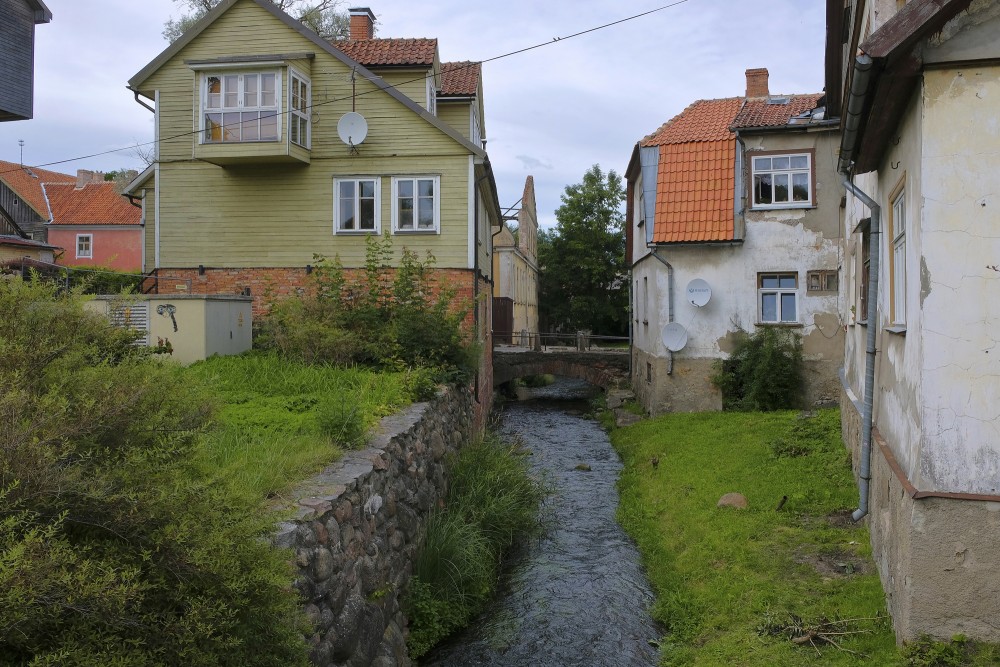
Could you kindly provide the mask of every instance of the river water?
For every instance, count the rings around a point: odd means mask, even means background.
[[[647,611],[654,597],[641,567],[637,550],[615,519],[618,496],[615,484],[622,466],[605,433],[596,422],[581,417],[592,388],[583,381],[559,378],[556,384],[532,391],[533,399],[506,405],[503,411],[499,430],[509,438],[519,438],[530,452],[533,471],[545,479],[552,492],[542,506],[544,530],[515,556],[493,606],[469,627],[420,662],[421,667],[457,667],[629,667],[656,664],[657,650],[649,643],[658,639],[661,633]]]

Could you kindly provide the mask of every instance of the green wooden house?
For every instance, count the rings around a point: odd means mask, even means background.
[[[338,256],[346,268],[362,266],[367,234],[391,235],[397,256],[404,247],[436,257],[436,266],[459,293],[478,305],[473,319],[479,339],[486,344],[490,327],[487,295],[491,284],[490,233],[502,223],[495,182],[484,144],[483,98],[479,63],[440,63],[436,39],[374,39],[374,16],[368,8],[351,9],[351,37],[347,40],[328,42],[266,0],[225,0],[129,80],[129,88],[155,115],[156,161],[130,184],[126,194],[142,204],[144,220],[144,271],[154,277],[157,292],[248,293],[255,297],[255,313],[264,313],[263,293],[290,294],[305,285],[315,255]]]

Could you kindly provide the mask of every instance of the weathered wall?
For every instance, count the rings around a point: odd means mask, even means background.
[[[874,559],[877,565],[898,642],[913,641],[924,633],[946,641],[956,634],[996,642],[1000,634],[995,622],[1000,598],[1000,580],[995,575],[1000,569],[1000,553],[996,548],[995,536],[1000,532],[1000,503],[935,497],[912,498],[912,491],[891,466],[882,448],[887,446],[877,432],[873,444],[869,523]],[[859,456],[861,416],[856,403],[858,397],[845,390],[841,400],[843,436],[857,466]]]
[[[440,503],[448,489],[443,459],[473,437],[473,399],[470,391],[451,389],[429,403],[416,404],[398,414],[383,419],[378,433],[366,450],[352,452],[295,491],[294,518],[279,525],[274,542],[295,551],[296,585],[316,630],[308,639],[312,647],[311,662],[319,667],[389,667],[410,665],[405,646],[406,623],[399,602],[412,574],[412,564],[423,540],[427,516]]]
[[[0,0],[0,15],[3,19],[0,23],[0,121],[31,119],[33,114],[34,35],[35,29],[34,12],[30,4],[23,0]]]
[[[139,272],[142,268],[142,254],[143,230],[138,226],[132,226],[119,229],[99,228],[65,228],[51,224],[48,228],[48,243],[62,248],[66,250],[59,260],[61,265],[83,267],[104,267],[122,271]],[[81,258],[76,257],[78,234],[90,234],[92,238],[91,248],[93,256]]]

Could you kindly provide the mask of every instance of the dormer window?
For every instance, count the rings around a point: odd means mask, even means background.
[[[280,74],[276,71],[259,72],[231,72],[207,73],[202,76],[203,143],[268,141],[278,141],[280,134],[278,102],[280,98]]]

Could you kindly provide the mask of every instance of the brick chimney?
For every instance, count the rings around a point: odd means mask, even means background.
[[[369,40],[374,38],[374,29],[375,17],[370,8],[367,7],[349,8],[350,22],[350,40]]]
[[[93,171],[82,169],[77,169],[77,180],[75,189],[83,189],[87,184],[104,183],[104,173],[99,171]]]
[[[769,74],[767,68],[759,68],[755,69],[747,69],[745,73],[746,75],[746,98],[750,99],[759,98],[765,98],[769,97],[768,79]]]

